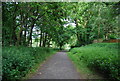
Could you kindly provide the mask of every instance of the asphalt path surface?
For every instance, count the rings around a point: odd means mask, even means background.
[[[40,68],[35,75],[32,75],[34,76],[30,79],[80,79],[80,76],[76,69],[74,65],[68,57],[66,53],[67,52],[62,51],[64,52],[57,52],[56,54],[51,57],[44,63],[43,64]]]

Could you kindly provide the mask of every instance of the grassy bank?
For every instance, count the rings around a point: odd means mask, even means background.
[[[2,52],[3,50],[2,55],[3,53],[2,57],[3,56],[2,60],[3,66],[2,70],[3,74],[3,80],[12,81],[20,80],[20,79],[24,77],[33,69],[35,69],[36,65],[39,65],[37,64],[41,63],[46,60],[47,57],[55,53],[55,50],[51,48],[42,48],[36,47],[38,48],[26,47],[3,47]]]
[[[72,49],[68,54],[68,55],[72,60],[78,68],[80,72],[81,71],[83,74],[90,75],[95,75],[97,74],[93,74],[96,72],[101,74],[104,75],[105,78],[115,79],[116,80],[120,80],[120,74],[119,76],[118,71],[120,71],[120,66],[118,62],[120,62],[120,59],[118,57],[118,44],[116,43],[95,43],[97,44],[93,44],[77,48]],[[96,78],[94,76],[92,77],[88,76],[90,77],[87,78],[93,78],[93,77]]]

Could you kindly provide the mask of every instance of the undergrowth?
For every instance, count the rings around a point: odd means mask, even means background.
[[[75,48],[71,49],[71,50],[68,55],[79,68],[80,66],[80,64],[83,63],[89,68],[93,68],[99,73],[104,74],[104,76],[110,79],[119,80],[120,80],[120,63],[119,65],[120,59],[118,57],[118,49],[119,51],[118,44],[116,43],[94,43],[96,44],[92,44],[85,46],[77,48]]]
[[[19,80],[23,77],[25,77],[27,73],[28,73],[30,69],[38,63],[43,62],[45,60],[46,60],[47,57],[51,55],[55,52],[55,50],[51,48],[47,48],[33,47],[3,47],[2,52],[2,65],[3,63],[2,70],[3,75],[2,77],[3,81],[14,81]]]

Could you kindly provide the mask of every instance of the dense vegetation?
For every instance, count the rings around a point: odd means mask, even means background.
[[[119,38],[120,32],[119,34],[120,29],[118,24],[118,20],[120,16],[120,2],[92,2],[88,3],[82,2],[75,2],[71,3],[67,2],[60,3],[50,2],[28,2],[30,3],[24,2],[3,2],[2,5],[2,31],[3,61],[3,79],[18,79],[26,75],[27,74],[29,69],[37,62],[42,62],[48,56],[52,54],[52,50],[50,53],[50,47],[54,48],[58,48],[62,49],[66,44],[70,47],[71,46],[78,46],[87,45],[92,43],[94,39],[101,39],[106,40]],[[116,63],[118,59],[114,58],[117,57],[117,54],[112,54],[113,52],[117,53],[117,49],[114,49],[114,44],[113,46],[112,44],[113,48],[107,47],[106,46],[97,44],[97,45],[81,47],[79,51],[79,49],[74,49],[72,50],[70,55],[73,56],[74,60],[77,60],[76,56],[80,57],[83,60],[90,65],[94,67],[100,66],[101,67],[97,69],[103,70],[102,71],[107,69],[107,73],[110,73],[112,78],[114,78],[118,79],[116,72],[117,71],[115,67]],[[114,68],[110,68],[109,63],[104,65],[101,65],[101,58],[106,59],[102,62],[112,62],[111,66]],[[91,50],[95,51],[96,55],[96,60],[93,56],[93,59],[91,58],[92,54],[94,57],[94,53]],[[72,52],[75,53],[79,52],[83,52],[84,53],[76,54],[72,54]],[[110,57],[106,58],[106,55],[108,55],[108,52]],[[93,49],[94,48],[99,51],[99,53]],[[110,49],[113,51],[108,51],[108,49]],[[80,59],[78,59],[78,63],[79,61]],[[84,58],[81,57],[82,55]],[[89,61],[85,60],[88,59]]]
[[[103,38],[101,39],[107,40],[111,38],[118,38],[119,33],[117,32],[120,30],[118,26],[118,20],[120,12],[118,11],[120,10],[119,3],[112,3],[98,2],[94,3],[90,2],[91,3],[78,2],[72,3],[66,2],[62,3],[58,3],[50,2],[52,3],[42,2],[36,3],[32,2],[28,3],[24,2],[15,3],[9,2],[5,3],[2,3],[3,7],[2,8],[3,15],[2,17],[3,21],[3,25],[2,29],[3,33],[2,34],[3,39],[2,42],[3,42],[3,46],[20,46],[18,45],[27,46],[32,46],[34,42],[36,42],[36,46],[39,47],[49,47],[54,45],[55,46],[59,47],[60,49],[66,44],[74,45],[79,46],[88,44],[93,43],[91,42],[95,39]],[[35,41],[32,40],[34,39]]]
[[[120,59],[118,57],[118,44],[116,43],[98,43],[96,44],[90,44],[90,45],[77,48],[72,49],[69,53],[68,55],[69,55],[72,60],[73,60],[76,65],[80,67],[80,63],[83,62],[85,64],[86,64],[87,67],[96,69],[96,71],[100,72],[101,73],[102,73],[107,76],[107,78],[118,80],[120,80],[120,73],[119,75],[120,68],[120,64],[119,66]]]
[[[54,49],[50,48],[37,48],[27,47],[29,48],[23,47],[4,47],[3,50],[3,69],[2,67],[3,71],[3,80],[14,81],[16,81],[16,79],[20,80],[21,78],[25,77],[28,72],[32,69],[34,68],[35,64],[37,64],[43,62],[45,59],[46,61],[46,58],[52,54],[56,53],[55,52]]]

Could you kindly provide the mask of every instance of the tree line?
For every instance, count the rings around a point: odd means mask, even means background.
[[[114,2],[110,3],[106,2],[92,2],[88,3],[82,2],[71,2],[73,3],[67,2],[62,2],[64,3],[58,2],[48,2],[50,3],[44,2],[3,2],[2,5],[2,45],[5,46],[32,46],[33,40],[34,39],[37,43],[39,47],[50,47],[51,43],[57,46],[59,46],[60,49],[67,43],[71,45],[78,45],[78,46],[92,43],[93,40],[96,39],[102,38],[106,40],[110,38],[118,38],[118,33],[120,30],[118,26],[118,19],[120,16],[120,9],[119,2]],[[70,23],[74,23],[76,25],[74,26],[70,25]]]

